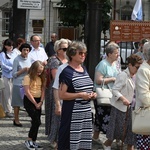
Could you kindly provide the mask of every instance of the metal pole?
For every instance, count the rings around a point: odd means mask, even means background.
[[[98,63],[100,60],[100,49],[101,31],[101,19],[102,3],[94,2],[91,2],[87,3],[87,13],[86,24],[86,28],[85,32],[88,32],[84,34],[87,36],[85,37],[86,39],[85,41],[87,46],[88,52],[87,58],[86,61],[86,66],[90,76],[94,81],[94,78],[95,68]]]
[[[48,41],[46,42],[49,42],[50,37],[50,33],[51,29],[50,31],[51,25],[50,27],[51,19],[51,15],[50,17],[51,13],[51,0],[49,0],[49,19],[48,32]]]
[[[29,16],[30,10],[28,8],[26,11],[26,20],[25,33],[25,38],[28,43],[30,41],[29,38],[28,30],[29,26]]]
[[[121,0],[120,1],[120,21],[121,19],[121,14],[122,16],[121,9]]]
[[[114,0],[114,5],[113,16],[113,20],[117,19],[116,18],[116,0]]]

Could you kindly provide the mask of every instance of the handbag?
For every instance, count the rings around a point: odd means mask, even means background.
[[[22,85],[20,88],[20,94],[22,101],[24,99],[25,91],[24,87]]]
[[[0,105],[0,118],[4,118],[5,117],[5,113],[1,104]]]
[[[0,78],[0,90],[4,89],[5,87],[3,79],[4,78]]]
[[[112,97],[112,92],[110,88],[106,89],[104,86],[104,81],[103,79],[102,86],[101,87],[97,87],[96,89],[97,97],[97,104],[100,105],[110,105],[110,100]]]
[[[150,107],[141,107],[132,111],[132,132],[137,134],[146,135],[150,135]]]

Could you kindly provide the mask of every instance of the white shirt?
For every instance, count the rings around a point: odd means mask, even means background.
[[[65,64],[60,65],[57,70],[54,82],[52,87],[55,89],[59,89],[59,76],[63,69],[67,66],[68,66],[68,63],[63,63]]]
[[[19,49],[15,48],[12,50],[15,51],[19,56],[21,53],[21,51]]]
[[[32,63],[38,60],[42,61],[43,62],[47,60],[48,58],[48,57],[44,49],[45,48],[39,47],[38,49],[34,49],[32,46],[32,50],[29,52],[28,56],[31,58]]]

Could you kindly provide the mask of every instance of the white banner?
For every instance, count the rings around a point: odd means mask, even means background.
[[[17,7],[17,8],[22,9],[42,9],[42,0],[18,0]]]

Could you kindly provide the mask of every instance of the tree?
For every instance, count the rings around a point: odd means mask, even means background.
[[[63,23],[63,25],[72,26],[76,27],[80,25],[83,25],[84,35],[84,42],[86,43],[88,52],[87,58],[85,64],[91,78],[94,80],[94,77],[95,67],[99,61],[100,59],[100,44],[101,36],[101,32],[102,30],[105,35],[105,31],[109,29],[110,20],[110,16],[109,14],[111,9],[111,5],[110,0],[63,0],[59,3],[62,7],[62,9],[60,11],[60,18]]]
[[[102,20],[101,29],[105,35],[105,31],[109,29],[110,20],[111,18],[109,14],[112,7],[110,1],[110,0],[78,0],[63,0],[59,3],[57,3],[63,7],[60,10],[60,18],[63,23],[61,23],[65,26],[72,26],[76,27],[80,25],[82,25],[84,28],[86,13],[87,2],[92,2],[96,1],[97,2],[101,2],[102,4]]]

